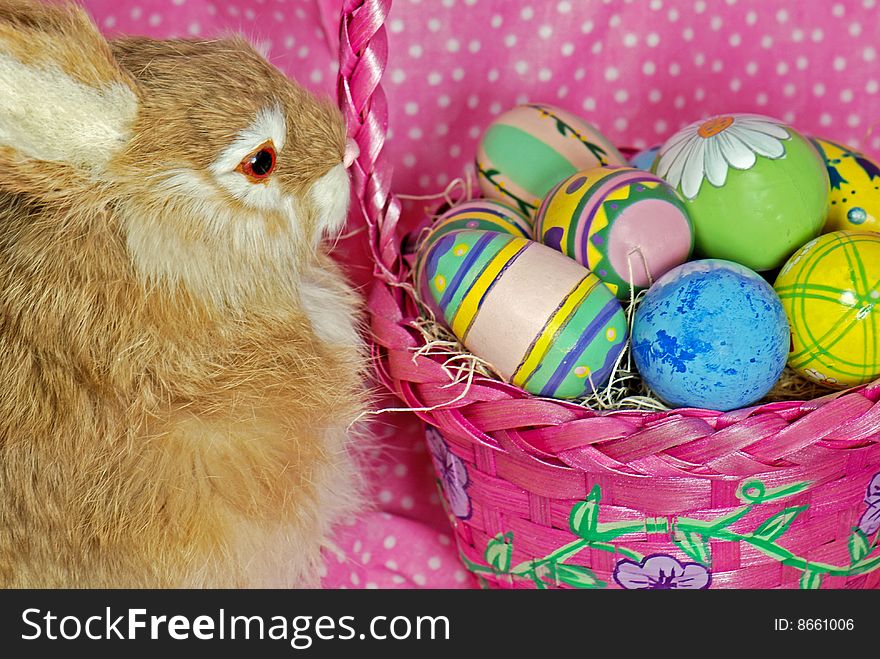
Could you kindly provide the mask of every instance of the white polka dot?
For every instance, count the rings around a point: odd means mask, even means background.
[[[646,44],[650,47],[656,47],[660,42],[660,36],[655,32],[653,32],[648,34],[645,40]]]
[[[478,137],[481,133],[481,128],[475,125],[470,127],[468,131],[469,136],[474,139]],[[521,101],[517,99],[517,105],[521,105],[527,103],[527,98],[523,98]]]
[[[323,79],[323,73],[320,69],[316,69],[311,72],[310,77],[311,82],[316,84],[321,82]]]
[[[819,122],[822,126],[829,126],[832,122],[832,118],[830,114],[825,112],[820,115]]]
[[[649,4],[649,8],[654,11],[658,11],[662,9],[663,5],[663,4],[662,0],[650,0]]]
[[[719,16],[713,16],[710,20],[710,28],[714,31],[720,30],[723,24],[723,19]]]
[[[527,21],[532,19],[534,16],[534,9],[530,6],[525,6],[520,12],[520,16],[522,19]]]
[[[398,33],[403,32],[405,26],[403,21],[400,19],[394,19],[389,22],[389,28],[392,33]]]
[[[781,23],[785,23],[788,21],[789,17],[788,11],[785,9],[779,9],[776,14],[776,20]]]
[[[405,510],[412,510],[414,506],[414,498],[408,495],[406,495],[401,498],[401,507]],[[445,173],[441,173],[438,177],[438,184],[442,185],[447,182],[446,180],[447,176]]]
[[[438,539],[439,543],[444,546],[448,546],[451,544],[451,540],[449,536],[445,534],[439,534]]]
[[[421,586],[423,586],[428,582],[423,574],[417,573],[412,576],[412,579],[415,584]]]
[[[449,125],[443,122],[439,122],[435,127],[435,134],[443,136],[449,133]]]
[[[421,188],[428,188],[431,183],[431,179],[429,175],[425,174],[419,177],[418,183]]]
[[[472,39],[468,44],[468,51],[474,54],[480,51],[481,47],[481,42],[476,39]]]
[[[700,14],[706,11],[706,4],[705,0],[697,0],[694,4],[694,10],[696,14]]]
[[[538,31],[539,36],[543,39],[548,39],[552,36],[553,32],[553,27],[547,24],[543,24]]]
[[[870,9],[874,7],[876,4],[876,0],[863,0],[863,5],[866,9]]]
[[[818,42],[822,41],[824,37],[824,31],[820,28],[815,28],[811,34],[811,38],[814,42]]]
[[[843,17],[845,13],[845,7],[841,4],[835,4],[832,8],[832,14],[836,17]]]
[[[414,126],[409,129],[407,133],[410,139],[418,141],[422,139],[423,133],[422,129],[418,126]]]
[[[596,109],[596,103],[595,99],[591,97],[586,97],[582,103],[582,107],[586,110],[591,112]]]
[[[642,70],[645,75],[653,75],[656,70],[656,65],[651,60],[646,60],[642,66]]]
[[[689,41],[693,40],[694,36],[694,30],[689,27],[682,30],[682,36],[685,41]]]
[[[498,70],[493,68],[487,72],[487,78],[489,82],[494,82],[498,80],[500,74]]]
[[[783,113],[783,120],[790,125],[795,123],[796,117],[795,113],[790,110]]]
[[[737,92],[741,87],[741,82],[738,78],[734,78],[729,81],[729,86],[732,91]]]
[[[353,585],[359,585],[360,583],[360,577],[357,573],[353,572],[352,572],[350,576],[350,579]]]
[[[378,589],[378,584],[374,582],[367,582],[365,585],[365,589]]]
[[[394,584],[399,585],[406,583],[405,582],[405,578],[400,575],[394,574],[391,579]]]
[[[860,23],[854,22],[849,26],[848,31],[851,36],[856,37],[861,33],[862,27]]]
[[[662,98],[662,92],[658,89],[651,89],[648,95],[649,100],[653,103],[658,103]]]
[[[670,76],[674,77],[679,75],[681,71],[681,65],[677,62],[671,62],[668,69]]]
[[[405,104],[404,109],[406,114],[412,116],[418,114],[419,108],[418,103],[414,102],[415,101],[410,101]]]
[[[759,68],[757,62],[753,61],[749,61],[746,65],[745,69],[748,76],[755,76]]]
[[[797,28],[792,31],[791,35],[793,42],[802,42],[805,37],[804,29]]]
[[[657,134],[665,134],[668,128],[668,125],[666,121],[662,119],[658,119],[654,124],[654,129]]]
[[[813,94],[818,97],[822,97],[825,93],[826,89],[825,84],[821,82],[816,82],[813,86]]]
[[[495,115],[499,114],[502,110],[502,104],[496,101],[491,104],[489,108],[490,114]]]
[[[442,25],[441,21],[436,18],[432,18],[428,20],[427,25],[428,29],[433,32],[437,32],[441,29]]]
[[[704,100],[706,94],[705,89],[701,87],[697,87],[694,91],[694,96],[695,100],[700,101]]]
[[[679,10],[674,7],[669,9],[667,16],[669,23],[675,23],[678,19],[680,15]]]
[[[694,56],[694,62],[697,67],[705,65],[706,58],[705,54],[702,52],[697,52]]]
[[[760,92],[756,97],[756,102],[759,106],[763,106],[767,105],[768,101],[768,96],[765,92]]]
[[[631,48],[636,46],[638,42],[638,37],[633,33],[626,33],[623,38],[623,43],[625,47]]]
[[[628,120],[624,117],[617,117],[614,121],[613,125],[616,130],[620,132],[625,131],[628,125]]]
[[[454,576],[455,581],[459,583],[464,583],[467,578],[467,574],[462,570],[460,569],[455,571]]]
[[[786,97],[790,97],[794,96],[796,92],[796,85],[790,82],[784,85],[783,89],[783,93]]]
[[[528,63],[524,60],[519,60],[514,64],[514,69],[518,74],[523,75],[527,73],[529,67]]]
[[[516,45],[517,41],[516,35],[512,34],[507,34],[504,39],[504,43],[509,49]]]
[[[729,41],[730,45],[734,47],[738,47],[742,42],[742,38],[740,34],[734,33],[729,37]]]
[[[547,68],[543,68],[539,71],[538,78],[541,82],[546,82],[552,79],[552,73],[551,69]]]
[[[751,26],[755,25],[758,19],[758,14],[753,9],[747,12],[745,19],[747,24]]]
[[[567,57],[571,56],[574,52],[575,48],[574,44],[570,42],[565,42],[561,48],[561,52],[563,56]]]
[[[601,41],[595,41],[592,46],[590,51],[594,54],[598,54],[602,51],[603,47],[603,42]]]
[[[571,12],[572,6],[571,2],[567,0],[563,0],[557,4],[557,11],[562,14],[567,14]]]
[[[111,28],[115,26],[117,21],[116,16],[110,15],[104,19],[103,24],[106,28]]]
[[[460,49],[460,42],[455,38],[450,38],[446,43],[446,49],[450,52],[458,52]]]
[[[621,23],[621,18],[619,14],[613,14],[610,18],[608,23],[610,27],[615,28],[619,27]]]
[[[201,33],[201,27],[200,23],[194,21],[189,24],[187,30],[190,35],[197,36]]]
[[[594,25],[593,21],[588,19],[581,24],[581,32],[585,34],[589,34],[594,29]]]
[[[796,61],[796,68],[799,70],[804,70],[808,67],[809,63],[808,58],[804,56],[799,56]]]
[[[860,123],[860,117],[856,114],[850,114],[847,118],[847,125],[851,127],[857,127]]]
[[[464,78],[465,72],[463,68],[459,67],[452,70],[451,76],[452,80],[456,81],[460,81]]]
[[[768,35],[764,35],[761,40],[761,46],[766,49],[771,48],[774,42],[772,36]]]
[[[441,94],[437,99],[437,103],[441,108],[445,108],[449,106],[451,102],[449,95]]]
[[[411,153],[407,153],[402,157],[402,161],[405,167],[410,168],[414,167],[416,163],[416,156]]]
[[[776,71],[778,75],[784,75],[789,72],[789,67],[787,63],[783,61],[777,63]]]
[[[836,56],[833,61],[833,68],[837,71],[841,71],[845,70],[846,66],[846,59],[841,56]]]
[[[143,9],[139,6],[133,6],[130,11],[130,15],[131,19],[136,20],[140,19],[143,13]]]
[[[584,68],[577,68],[574,75],[575,80],[580,80],[584,78],[586,72]]]
[[[605,69],[604,76],[607,81],[616,81],[619,77],[619,71],[615,66],[611,66]]]
[[[681,95],[677,95],[673,101],[673,106],[677,109],[682,109],[686,106],[686,101],[685,97]]]
[[[720,72],[723,68],[723,64],[722,60],[718,59],[714,59],[711,65],[711,70],[716,73]]]
[[[442,80],[442,76],[439,72],[433,71],[428,74],[427,79],[429,85],[434,86],[441,84]]]
[[[876,79],[871,79],[866,83],[865,88],[866,92],[870,94],[876,94],[880,88],[880,84]]]
[[[408,51],[410,56],[414,58],[420,58],[423,53],[423,47],[417,43],[410,46]]]
[[[386,561],[384,565],[387,569],[395,571],[399,569],[397,562],[392,559]],[[392,543],[392,547],[385,547],[389,549],[393,547],[396,541],[392,536],[391,539],[395,541]],[[386,538],[386,543],[387,541],[389,538]]]
[[[840,100],[845,103],[849,103],[854,99],[854,94],[852,90],[847,88],[842,90],[840,94]]]
[[[876,58],[876,49],[872,46],[868,46],[862,51],[862,56],[865,61],[870,62],[874,61]]]
[[[162,15],[154,13],[149,16],[148,22],[150,26],[155,27],[159,25],[162,21]]]
[[[491,17],[490,23],[491,27],[496,29],[503,24],[503,18],[500,14],[496,14]]]
[[[430,569],[435,571],[440,569],[442,563],[441,559],[437,556],[433,556],[428,559],[427,564]]]
[[[378,498],[381,502],[386,504],[391,502],[393,498],[393,494],[388,490],[383,490],[379,492]]]

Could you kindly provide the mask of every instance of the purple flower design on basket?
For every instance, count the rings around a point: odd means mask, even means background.
[[[469,480],[468,472],[463,462],[451,452],[444,438],[436,429],[429,427],[426,431],[426,441],[432,457],[435,469],[440,479],[443,491],[451,511],[455,516],[461,519],[468,519],[471,515],[471,502],[466,490]]]
[[[711,582],[711,574],[707,568],[697,563],[682,563],[675,558],[665,554],[655,554],[646,557],[639,563],[628,559],[624,559],[618,562],[613,574],[614,580],[622,587],[626,589],[707,589]]]
[[[880,531],[880,472],[873,477],[873,478],[868,488],[865,501],[868,507],[861,518],[858,527],[867,537],[879,531]]]

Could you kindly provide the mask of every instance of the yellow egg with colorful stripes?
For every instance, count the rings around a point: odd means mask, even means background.
[[[591,270],[621,299],[629,299],[631,291],[647,288],[666,272],[688,260],[694,247],[694,229],[684,204],[672,187],[652,173],[630,167],[606,166],[580,171],[558,183],[545,198],[536,215],[534,233],[536,239],[576,260]]]
[[[866,383],[880,377],[880,233],[865,231],[838,231],[826,234],[808,243],[792,256],[780,272],[774,286],[782,301],[792,332],[791,350],[788,359],[789,366],[812,381],[835,388],[842,388]]]
[[[422,242],[421,249],[425,249],[442,236],[451,232],[466,229],[476,229],[500,232],[531,239],[532,234],[532,225],[524,216],[514,209],[502,203],[487,199],[476,199],[457,204],[439,216]]]
[[[627,320],[620,303],[600,280],[581,265],[544,245],[521,237],[491,231],[463,230],[446,234],[420,253],[416,268],[416,280],[421,302],[432,310],[437,320],[450,328],[466,348],[489,364],[503,379],[539,396],[569,399],[585,396],[606,383],[624,348],[627,336]]]
[[[482,136],[476,158],[476,167],[478,182],[484,196],[513,206],[529,217],[533,217],[542,199],[556,183],[582,169],[607,164],[626,164],[626,159],[596,128],[584,120],[562,109],[544,104],[529,104],[516,107],[495,119]]]

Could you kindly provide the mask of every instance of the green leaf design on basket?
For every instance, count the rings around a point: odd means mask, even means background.
[[[598,589],[605,588],[607,584],[598,579],[593,571],[583,566],[566,564],[556,564],[551,573],[555,573],[556,580],[576,588],[583,589]]]
[[[817,589],[821,588],[823,574],[820,572],[808,569],[803,574],[800,580],[800,589]]]
[[[850,537],[848,545],[852,564],[856,564],[870,554],[872,549],[872,544],[866,535],[860,529],[856,528]]]
[[[586,500],[578,503],[572,507],[569,521],[572,532],[579,537],[587,540],[593,537],[597,527],[599,506],[601,499],[601,490],[600,486],[596,485],[592,489]]]
[[[709,543],[704,535],[691,531],[680,532],[674,541],[677,546],[689,557],[695,561],[707,567],[711,567],[711,551]]]
[[[485,558],[487,562],[493,569],[496,573],[505,573],[509,571],[510,567],[513,548],[512,542],[513,538],[513,533],[499,534],[495,536],[496,537],[488,542],[485,552]]]
[[[739,489],[737,496],[742,501],[753,504],[761,504],[770,502],[789,497],[807,490],[814,483],[811,481],[805,481],[796,483],[767,490],[764,485],[760,480],[751,480],[743,483]]]
[[[578,588],[603,588],[607,586],[590,568],[565,562],[587,549],[597,552],[607,552],[633,563],[643,564],[644,555],[620,541],[622,537],[635,534],[667,535],[680,551],[711,573],[712,561],[710,541],[745,543],[767,556],[787,566],[801,571],[800,588],[820,588],[825,577],[866,574],[880,569],[880,552],[874,551],[880,547],[880,531],[872,541],[860,529],[855,529],[849,540],[849,565],[841,566],[813,561],[797,555],[777,542],[809,506],[790,506],[763,520],[752,533],[735,531],[731,528],[761,506],[805,491],[812,483],[805,482],[769,489],[759,480],[748,480],[741,485],[738,496],[745,505],[710,520],[686,518],[647,517],[640,521],[601,522],[601,487],[594,486],[586,498],[572,507],[569,517],[569,526],[576,539],[541,557],[511,566],[514,537],[512,532],[497,535],[487,543],[485,554],[486,566],[475,563],[462,554],[464,564],[480,578],[507,576],[512,579],[529,580],[540,590],[559,583]]]
[[[754,538],[769,541],[774,541],[785,533],[800,513],[807,509],[807,505],[784,509],[761,524],[752,535]]]

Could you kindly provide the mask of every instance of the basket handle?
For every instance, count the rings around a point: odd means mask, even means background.
[[[339,70],[337,81],[338,104],[346,120],[349,134],[357,143],[361,153],[352,165],[353,193],[366,221],[376,277],[390,284],[398,283],[402,277],[400,253],[396,237],[396,228],[401,212],[400,202],[391,191],[393,168],[384,152],[388,123],[388,106],[380,80],[387,64],[388,46],[384,24],[393,0],[344,0],[340,19]]]

